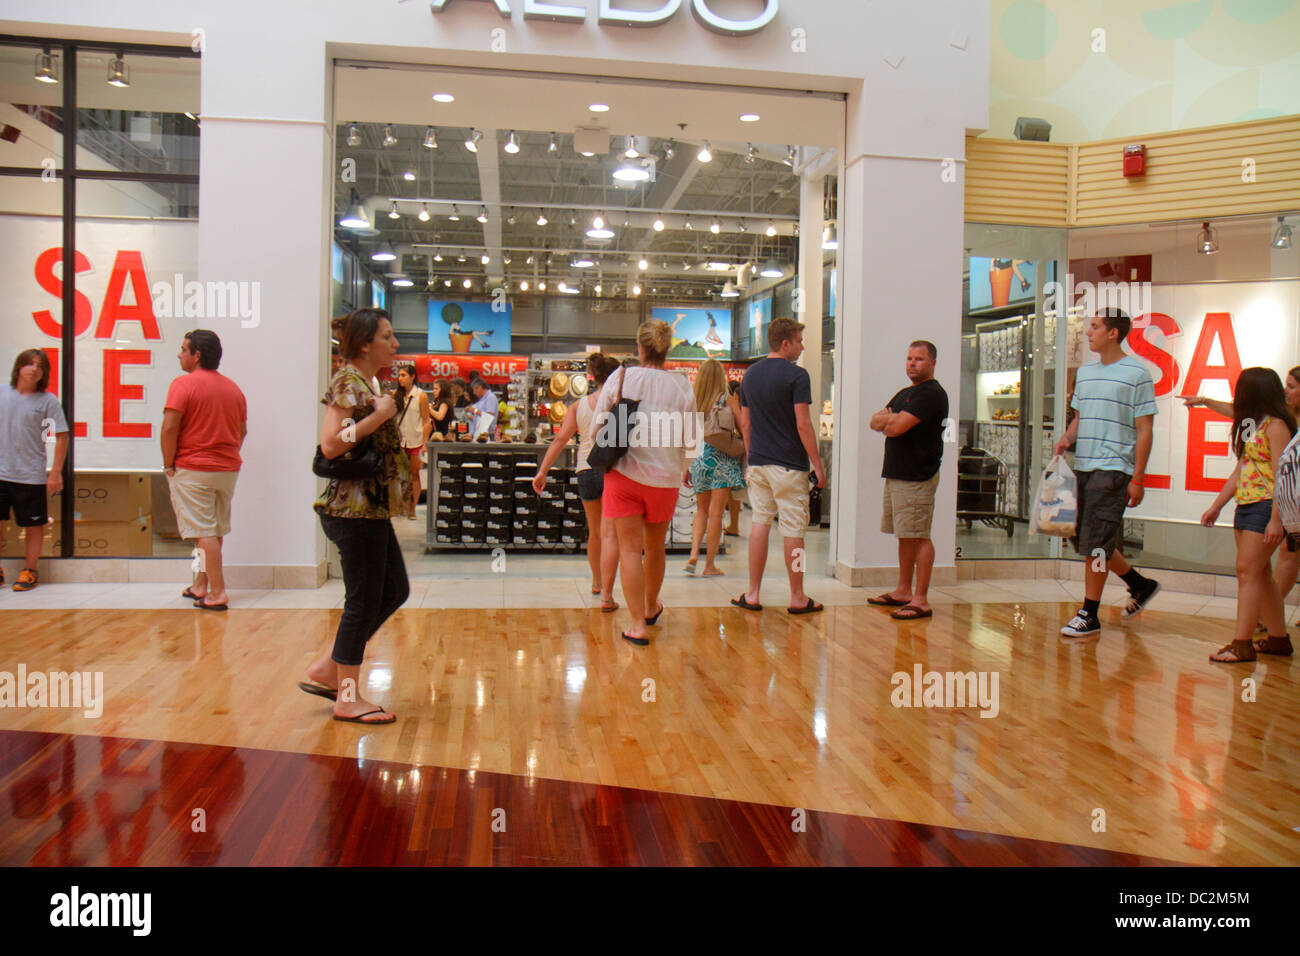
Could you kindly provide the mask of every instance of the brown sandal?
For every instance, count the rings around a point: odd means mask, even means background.
[[[1231,663],[1252,662],[1256,660],[1255,651],[1250,641],[1233,641],[1209,657],[1210,662]]]
[[[1292,656],[1293,648],[1289,635],[1282,636],[1271,636],[1253,641],[1254,650],[1258,653],[1271,654],[1281,656]]]

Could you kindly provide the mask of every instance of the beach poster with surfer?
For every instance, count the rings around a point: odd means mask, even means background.
[[[727,306],[709,309],[691,308],[657,307],[652,309],[652,317],[667,322],[672,328],[672,345],[667,356],[674,359],[699,358],[727,359],[731,354],[731,309]]]
[[[428,328],[427,351],[466,354],[484,352],[509,352],[511,345],[511,312],[509,303],[500,311],[495,311],[491,302],[431,300],[428,304]]]

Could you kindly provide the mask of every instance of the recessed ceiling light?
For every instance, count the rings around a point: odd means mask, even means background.
[[[407,181],[414,181],[416,178],[416,174],[414,170],[406,170],[403,177]]]
[[[744,113],[739,116],[740,121],[750,123],[759,121],[760,117],[759,114],[753,113]]]
[[[589,104],[588,110],[595,113],[602,113],[607,112],[611,109],[608,104],[597,102]]]
[[[662,232],[665,227],[664,221],[660,218],[656,218],[653,223],[653,230],[657,232]]]
[[[449,103],[454,102],[455,98],[452,94],[444,92],[437,92],[432,95],[432,99],[436,102],[443,103]]]

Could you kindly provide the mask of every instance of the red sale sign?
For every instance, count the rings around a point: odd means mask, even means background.
[[[528,366],[528,357],[520,355],[493,355],[489,353],[476,355],[460,354],[414,355],[398,355],[395,365],[412,364],[416,367],[417,379],[420,383],[430,384],[439,379],[450,380],[459,377],[468,381],[476,374],[490,384],[507,384],[514,372],[525,370]]]

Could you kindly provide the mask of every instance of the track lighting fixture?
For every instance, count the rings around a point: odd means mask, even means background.
[[[43,52],[36,54],[34,78],[38,81],[49,84],[58,84],[57,63],[47,46]]]
[[[483,133],[477,129],[473,129],[465,141],[465,146],[468,151],[476,153],[478,149],[478,145],[483,137]]]
[[[382,143],[383,147],[390,147],[398,143],[393,125],[385,125]]]
[[[424,147],[430,149],[437,149],[438,147],[434,128],[431,125],[426,128],[423,144]]]
[[[117,55],[111,59],[109,63],[106,82],[110,85],[119,88],[129,88],[129,69],[125,63],[122,51],[118,51]]]
[[[348,128],[347,139],[347,145],[350,147],[359,147],[362,141],[357,124],[350,124]]]

